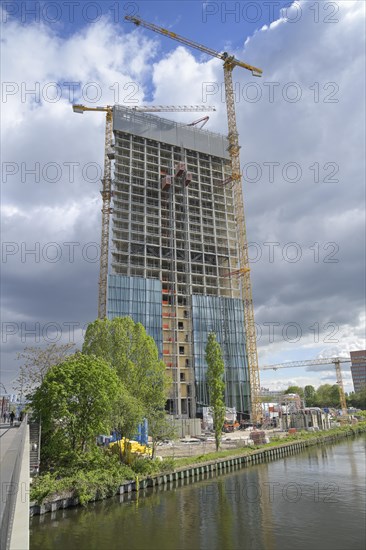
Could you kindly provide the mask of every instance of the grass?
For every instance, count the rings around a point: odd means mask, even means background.
[[[247,446],[240,448],[219,451],[197,456],[178,459],[174,459],[174,467],[178,468],[221,459],[231,457],[236,457],[250,454],[257,450],[281,446],[291,442],[299,441],[314,440],[320,442],[330,436],[335,436],[350,432],[356,434],[360,432],[366,431],[366,421],[363,421],[354,426],[349,426],[334,428],[330,430],[319,432],[311,432],[303,431],[290,434],[285,437],[274,436],[269,443],[255,446]]]

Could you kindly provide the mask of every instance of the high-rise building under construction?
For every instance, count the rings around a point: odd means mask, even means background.
[[[227,407],[234,407],[241,417],[248,415],[250,407],[250,391],[244,327],[244,309],[239,279],[235,275],[238,265],[238,249],[233,196],[230,174],[231,168],[226,137],[159,117],[115,105],[113,115],[113,127],[115,139],[115,165],[113,189],[111,272],[108,281],[108,318],[128,316],[143,324],[156,343],[172,380],[171,394],[167,404],[168,411],[177,416],[191,418],[202,412],[202,407],[209,404],[205,375],[206,370],[205,351],[208,335],[211,331],[215,332],[222,349],[225,365],[225,398]]]

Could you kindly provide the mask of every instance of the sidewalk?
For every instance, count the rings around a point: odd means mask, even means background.
[[[12,426],[8,423],[0,423],[0,473],[2,480],[2,492],[0,505],[1,531],[1,545],[12,550],[25,550],[29,549],[29,425],[24,425],[19,429],[19,424]]]
[[[2,465],[3,458],[7,451],[11,446],[17,433],[18,427],[12,426],[8,423],[7,424],[1,423],[0,426],[0,461]]]

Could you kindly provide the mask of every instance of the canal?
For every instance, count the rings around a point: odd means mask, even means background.
[[[117,497],[89,505],[86,509],[74,508],[31,518],[31,550],[202,550],[285,550],[294,548],[298,550],[365,550],[366,499],[365,494],[365,457],[366,435],[338,443],[309,448],[297,455],[247,468],[238,469],[218,477],[207,477],[193,484],[182,479],[170,488],[155,488],[148,491],[145,497]]]

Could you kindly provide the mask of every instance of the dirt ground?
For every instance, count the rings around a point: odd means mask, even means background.
[[[215,444],[213,434],[205,439],[192,443],[187,441],[197,438],[186,438],[186,442],[180,440],[160,445],[157,447],[156,454],[164,458],[168,457],[179,458],[195,456],[215,452]],[[232,433],[223,434],[221,448],[221,450],[226,450],[247,447],[251,432],[247,430],[239,430]],[[265,433],[269,437],[275,433],[276,436],[287,435],[286,433],[275,430],[266,430]]]

